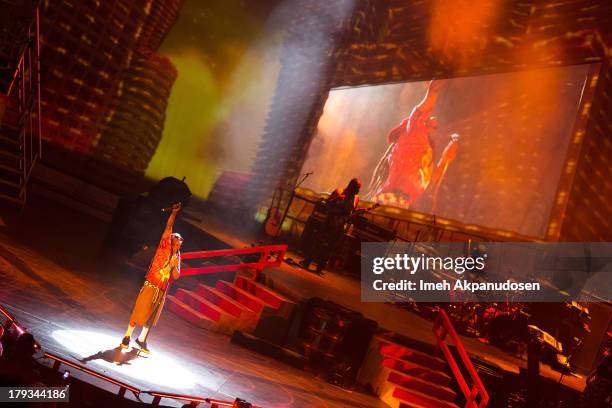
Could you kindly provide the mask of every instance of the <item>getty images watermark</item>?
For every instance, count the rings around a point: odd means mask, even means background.
[[[495,302],[503,301],[520,302],[553,302],[569,300],[592,301],[612,301],[612,243],[440,243],[418,242],[414,243],[363,243],[361,248],[362,258],[361,269],[362,301],[390,301],[449,302],[480,301]]]

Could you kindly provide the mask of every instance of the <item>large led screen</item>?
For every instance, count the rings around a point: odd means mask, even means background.
[[[540,237],[545,233],[561,175],[590,66],[576,66],[473,77],[339,89],[331,90],[303,167],[304,172],[315,172],[303,185],[318,192],[331,191],[346,184],[353,176],[362,180],[361,198],[383,204],[441,216],[462,222]]]

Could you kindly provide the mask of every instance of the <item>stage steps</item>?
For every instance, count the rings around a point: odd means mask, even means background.
[[[182,288],[177,289],[176,294],[167,298],[169,310],[188,321],[198,326],[223,333],[230,334],[237,330],[245,332],[253,332],[261,319],[273,316],[278,316],[286,320],[292,313],[295,303],[262,284],[254,282],[247,277],[238,275],[233,282],[221,280],[217,281],[214,287],[200,283],[193,291]]]
[[[234,317],[256,321],[256,314],[251,310],[231,297],[226,295],[215,288],[204,284],[198,284],[197,294],[218,306]]]
[[[216,289],[239,302],[260,316],[266,309],[272,309],[272,306],[268,304],[265,300],[259,298],[254,294],[242,289],[236,284],[221,280],[216,283]]]
[[[178,315],[185,320],[199,327],[211,330],[216,330],[217,325],[216,322],[203,314],[195,310],[190,306],[173,296],[168,296],[166,300],[167,300],[168,304],[168,309]]]
[[[12,17],[3,21],[4,26],[0,32],[0,87],[0,200],[3,209],[21,210],[26,203],[26,189],[32,168],[40,157],[41,129],[40,79],[39,46],[39,2],[35,1],[1,2],[2,13]]]
[[[236,286],[245,291],[256,296],[257,298],[262,300],[276,312],[273,313],[285,318],[289,318],[293,310],[295,303],[276,292],[264,284],[256,282],[244,276],[237,276],[234,282]]]
[[[23,194],[24,183],[23,164],[23,149],[20,142],[19,119],[19,115],[13,106],[14,102],[12,99],[6,99],[9,103],[3,117],[0,120],[0,199],[6,203],[18,208],[23,205],[25,200]]]
[[[208,300],[200,296],[195,292],[183,289],[178,289],[175,296],[177,299],[215,323],[216,330],[230,335],[236,328],[238,324],[238,320],[235,317]]]
[[[456,391],[451,388],[452,380],[447,371],[447,364],[444,360],[396,342],[383,336],[374,336],[367,355],[358,377],[358,381],[365,386],[369,386],[381,400],[392,408],[457,408],[455,402],[457,395]]]

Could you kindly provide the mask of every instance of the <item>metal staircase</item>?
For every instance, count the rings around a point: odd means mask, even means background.
[[[444,310],[439,310],[438,317],[433,327],[433,332],[437,342],[436,353],[420,351],[406,343],[406,339],[391,333],[381,333],[373,339],[368,354],[360,371],[358,380],[362,385],[370,387],[380,399],[392,408],[458,408],[462,406],[466,408],[486,408],[490,398],[487,391],[451,322]],[[448,341],[452,343],[456,352],[451,351]]]
[[[0,0],[0,5],[3,9],[2,26],[0,31],[0,200],[5,204],[20,208],[26,203],[26,188],[35,164],[40,158],[42,147],[40,83],[39,1],[18,1]]]

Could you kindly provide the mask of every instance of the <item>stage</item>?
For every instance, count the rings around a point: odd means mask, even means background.
[[[229,337],[192,326],[166,309],[162,315],[158,326],[153,329],[148,342],[153,354],[139,357],[132,351],[120,352],[117,348],[125,330],[133,302],[140,288],[139,280],[118,269],[102,267],[96,271],[68,268],[2,235],[0,247],[0,275],[4,283],[0,288],[0,301],[37,340],[44,350],[126,383],[142,391],[156,391],[233,401],[237,396],[261,407],[385,407],[376,397],[342,389],[312,377],[309,373],[298,370],[230,343]],[[72,376],[116,392],[117,388],[68,367]],[[162,398],[161,404],[181,406],[178,402]],[[150,402],[151,396],[140,394],[143,401]]]
[[[27,240],[29,233],[25,233],[19,241],[0,234],[0,276],[4,283],[0,289],[0,300],[35,337],[46,351],[114,378],[143,391],[154,391],[229,400],[239,397],[262,407],[386,407],[377,397],[336,387],[305,372],[232,344],[228,336],[197,328],[166,309],[148,339],[152,354],[138,357],[134,351],[121,352],[117,348],[125,330],[131,309],[142,282],[142,276],[137,272],[113,263],[88,245],[79,246],[80,236],[74,232],[51,244],[50,237],[39,236],[39,241]],[[360,302],[358,281],[329,271],[321,277],[285,262],[281,267],[264,271],[277,289],[297,299],[316,297],[332,299],[377,321],[381,327],[433,345],[432,323],[412,313],[390,304]],[[187,220],[176,229],[198,228],[214,248],[221,246],[243,247],[251,245],[250,237],[211,217],[197,212],[186,211]],[[506,371],[517,373],[526,366],[526,361],[470,337],[461,337],[470,355]],[[578,390],[584,389],[584,377],[563,377],[563,384]],[[69,369],[71,375],[116,392],[117,386],[109,387],[102,382]],[[561,374],[542,364],[540,373],[556,382]],[[190,285],[188,277],[176,282],[175,287]],[[150,403],[150,396],[141,393],[141,399]],[[165,398],[161,404],[179,404]],[[290,253],[286,256],[298,260],[297,255]]]
[[[380,327],[426,343],[435,344],[435,338],[432,332],[432,322],[393,304],[369,302],[361,302],[359,281],[352,277],[328,271],[322,276],[307,272],[298,266],[285,262],[281,267],[268,270],[267,274],[274,287],[298,299],[313,297],[320,297],[324,299],[332,299],[347,308],[361,312],[366,317],[377,321]],[[473,337],[461,336],[461,340],[470,355],[505,371],[518,374],[521,368],[527,368],[527,361],[513,354],[484,343]],[[194,212],[190,223],[203,229],[217,239],[234,247],[245,247],[256,241],[243,230],[202,213]],[[562,384],[582,392],[586,384],[584,375],[563,376]],[[541,363],[540,374],[545,377],[559,382],[561,374],[547,365]],[[285,255],[296,263],[302,259],[299,255],[290,251]]]
[[[264,1],[50,2],[1,0],[3,21],[0,50],[0,303],[42,346],[35,359],[74,378],[73,403],[104,405],[82,381],[143,403],[183,406],[185,401],[158,393],[233,401],[239,398],[262,408],[336,407],[415,408],[479,404],[506,408],[525,396],[526,405],[591,406],[612,396],[595,393],[612,349],[612,287],[603,284],[612,248],[610,190],[612,63],[612,7],[602,1],[482,2],[466,8],[464,1]],[[7,324],[0,361],[6,381],[29,383],[21,371],[43,378],[29,366],[32,340]],[[469,290],[427,290],[426,307],[415,293],[377,284],[405,284],[398,274],[409,269],[376,265],[401,255],[417,281],[431,284],[450,275],[458,281],[484,284]],[[153,312],[164,311],[147,339],[152,354],[120,348],[133,308],[147,325]],[[329,257],[331,267],[319,275],[299,267],[303,255],[323,266]],[[576,255],[546,251],[558,243],[576,243]],[[523,285],[532,283],[560,297],[548,300]],[[444,253],[421,242],[458,246]],[[499,256],[495,248],[499,242],[514,246]],[[161,308],[159,293],[169,285],[167,303]],[[517,250],[526,243],[535,245],[528,257]],[[368,289],[391,297],[367,298]],[[388,248],[377,256],[372,241]],[[605,256],[592,248],[604,244]],[[452,353],[462,360],[458,369]]]

